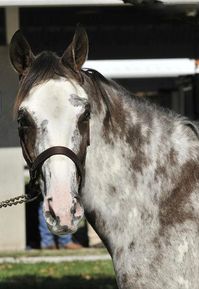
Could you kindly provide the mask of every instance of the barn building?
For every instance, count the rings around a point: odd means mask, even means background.
[[[17,130],[17,123],[13,116],[13,106],[18,84],[18,78],[11,68],[8,57],[8,46],[13,33],[20,28],[29,42],[35,54],[43,50],[52,50],[61,55],[71,40],[76,26],[79,23],[86,28],[89,37],[90,47],[89,58],[84,67],[95,68],[106,76],[114,79],[140,97],[145,96],[151,101],[176,111],[193,119],[199,119],[199,70],[198,66],[199,52],[199,0],[167,0],[158,2],[137,0],[125,1],[120,0],[78,1],[22,0],[0,0],[0,161],[0,201],[23,193],[25,185],[24,161],[22,157]],[[34,217],[31,221],[26,218],[25,205],[12,208],[0,209],[0,229],[1,233],[0,248],[7,249],[22,249],[38,240],[32,240],[27,231],[31,231],[35,223]]]

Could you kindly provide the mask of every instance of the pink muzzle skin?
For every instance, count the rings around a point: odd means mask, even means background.
[[[66,234],[69,233],[74,233],[78,228],[78,226],[84,215],[84,211],[79,201],[69,193],[62,194],[56,193],[56,197],[52,197],[50,193],[49,195],[51,196],[46,196],[44,199],[43,209],[45,218],[50,231],[55,234],[60,235]]]
[[[63,180],[61,180],[61,183],[57,184],[57,180],[50,188],[48,193],[44,198],[43,210],[46,221],[49,228],[53,233],[58,235],[63,234],[71,233],[76,231],[79,223],[83,217],[84,211],[76,197],[69,193],[70,190],[66,191],[66,189],[63,185]],[[72,161],[76,168],[79,180],[78,185],[78,190],[81,190],[82,181],[84,173],[84,169],[83,168],[84,164],[72,150],[66,147],[62,146],[53,146],[48,148],[38,155],[36,159],[32,161],[24,144],[22,138],[20,138],[24,157],[28,165],[30,174],[30,187],[34,187],[34,185],[38,180],[41,174],[42,167],[47,160],[51,157],[57,155],[61,155],[66,157]]]

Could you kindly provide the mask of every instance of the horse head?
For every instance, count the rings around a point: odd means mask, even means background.
[[[32,181],[38,183],[42,192],[44,200],[43,207],[44,215],[49,228],[52,232],[59,235],[68,233],[75,232],[84,214],[84,211],[80,200],[81,190],[84,174],[84,166],[87,148],[89,141],[89,129],[90,107],[87,95],[81,84],[81,75],[80,70],[87,57],[88,51],[88,40],[86,32],[81,28],[77,28],[72,41],[61,57],[49,51],[45,51],[35,56],[32,51],[30,46],[20,31],[17,31],[12,38],[10,46],[10,60],[20,79],[19,89],[15,105],[15,109],[18,119],[20,139],[24,156],[28,164],[30,170]]]

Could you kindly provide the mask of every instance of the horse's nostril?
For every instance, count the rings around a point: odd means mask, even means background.
[[[71,209],[70,211],[72,215],[75,215],[76,211],[76,204],[74,204],[74,205]]]
[[[52,217],[56,220],[57,218],[54,211],[51,206],[49,202],[49,210]]]

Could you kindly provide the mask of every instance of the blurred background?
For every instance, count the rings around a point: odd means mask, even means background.
[[[13,117],[13,106],[18,84],[18,78],[10,65],[8,55],[8,48],[10,40],[16,30],[21,29],[36,54],[43,50],[52,50],[61,56],[64,50],[72,39],[77,24],[79,23],[86,28],[88,34],[90,46],[89,57],[85,67],[95,68],[107,77],[112,78],[140,97],[145,97],[152,101],[193,119],[199,119],[199,67],[199,6],[198,1],[151,1],[133,0],[124,2],[120,0],[104,1],[43,1],[38,0],[4,1],[0,0],[0,201],[21,194],[25,191],[28,174],[19,144],[16,121]],[[22,250],[28,248],[39,248],[40,240],[38,228],[38,208],[39,200],[34,203],[0,210],[0,250]],[[87,230],[84,223],[75,237],[83,246],[88,246]]]

